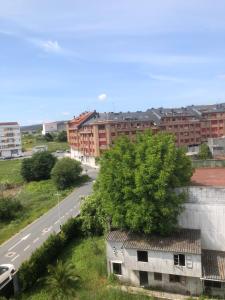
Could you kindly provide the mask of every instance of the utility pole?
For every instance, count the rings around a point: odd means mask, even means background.
[[[58,217],[60,229],[61,231],[61,225],[62,227],[61,223],[61,219],[60,208],[60,203],[59,198],[60,194],[58,192],[54,195],[56,195],[58,199]]]

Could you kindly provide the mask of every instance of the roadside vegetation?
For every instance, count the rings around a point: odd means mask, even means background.
[[[22,145],[23,151],[32,151],[33,148],[37,146],[44,145],[48,146],[48,151],[50,152],[54,152],[58,150],[63,151],[69,150],[69,146],[67,142],[66,132],[61,132],[63,133],[55,134],[48,134],[44,137],[41,133],[31,134],[23,134],[22,137]]]
[[[43,152],[41,153],[37,153],[30,158],[19,160],[0,161],[0,244],[2,243],[46,212],[58,203],[58,198],[61,200],[71,193],[74,187],[82,183],[82,181],[87,180],[87,176],[83,177],[79,176],[82,170],[79,163],[79,172],[75,174],[77,178],[62,188],[58,194],[58,187],[51,178],[51,172],[57,160],[49,152]],[[66,159],[72,165],[73,161],[69,158]],[[64,170],[64,174],[67,174],[66,170]]]
[[[73,239],[63,250],[62,254],[58,256],[54,263],[49,265],[46,272],[42,274],[42,275],[34,286],[29,291],[22,293],[20,300],[31,300],[62,299],[93,300],[100,300],[104,299],[111,300],[152,300],[154,299],[140,295],[132,295],[124,293],[117,289],[110,288],[110,286],[115,285],[116,281],[108,278],[107,274],[105,252],[105,244],[104,237],[96,237],[88,237],[81,239]],[[70,285],[71,281],[73,281],[74,285]],[[59,281],[64,284],[59,285]],[[55,296],[60,294],[60,297]],[[59,272],[55,273],[57,269]]]

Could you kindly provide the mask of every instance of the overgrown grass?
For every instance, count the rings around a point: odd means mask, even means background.
[[[46,145],[48,146],[48,151],[50,152],[54,152],[58,150],[62,150],[64,151],[69,149],[69,146],[67,142],[59,142],[55,141],[49,142],[43,139],[41,139],[41,136],[33,135],[27,134],[29,135],[23,135],[22,138],[22,144],[23,150],[27,151],[31,151],[35,146]]]
[[[20,193],[14,198],[20,201],[23,206],[23,213],[16,219],[8,223],[0,223],[0,244],[18,232],[26,226],[46,212],[51,208],[56,205],[58,200],[56,195],[57,191],[56,187],[51,180],[46,180],[44,181],[27,183],[22,187]],[[60,197],[61,199],[65,198],[68,194],[72,192],[72,188],[65,190],[60,192]]]
[[[23,179],[21,175],[20,174],[20,170],[22,161],[20,160],[7,160],[5,161],[0,161],[0,182],[2,181],[6,181],[10,183],[11,184],[17,184],[15,185],[21,184],[23,183]]]
[[[79,276],[81,277],[79,288],[77,290],[77,295],[76,299],[83,300],[147,300],[151,300],[151,298],[145,296],[139,295],[133,295],[122,292],[116,289],[110,288],[108,287],[109,283],[107,277],[106,263],[105,256],[105,243],[103,237],[97,237],[93,238],[88,238],[78,242],[74,242],[69,245],[65,250],[63,254],[60,258],[64,262],[68,262],[73,263]],[[37,286],[29,293],[22,295],[21,299],[26,300],[44,300],[49,299],[49,292],[47,287],[43,287],[43,280],[41,284],[37,284]]]

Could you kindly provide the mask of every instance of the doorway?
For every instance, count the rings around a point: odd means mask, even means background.
[[[144,271],[139,271],[139,274],[140,286],[148,286],[148,272]]]

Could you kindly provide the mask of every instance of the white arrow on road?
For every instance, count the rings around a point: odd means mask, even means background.
[[[31,234],[32,233],[28,234],[22,238],[14,245],[10,248],[7,250],[9,251],[13,250],[15,247],[23,241],[27,239]]]

